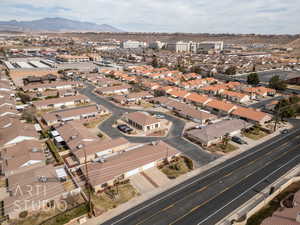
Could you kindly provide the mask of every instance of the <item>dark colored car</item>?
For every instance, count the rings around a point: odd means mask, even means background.
[[[128,126],[124,124],[120,125],[118,125],[117,128],[121,131],[125,133],[130,133],[134,130]]]
[[[235,136],[234,136],[230,139],[234,142],[240,144],[248,144],[248,143],[239,137]]]
[[[285,129],[281,131],[282,134],[286,134],[290,132],[289,131],[288,129]]]

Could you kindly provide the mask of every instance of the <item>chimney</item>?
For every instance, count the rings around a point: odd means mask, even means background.
[[[296,222],[299,223],[300,223],[300,212],[297,212],[296,218]]]

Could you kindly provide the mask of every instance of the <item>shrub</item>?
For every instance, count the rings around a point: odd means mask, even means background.
[[[188,168],[188,169],[192,170],[193,168],[193,161],[190,159],[186,157],[182,157],[184,158],[184,162],[185,162]]]
[[[20,218],[24,218],[27,217],[28,213],[28,211],[22,211],[19,215]]]

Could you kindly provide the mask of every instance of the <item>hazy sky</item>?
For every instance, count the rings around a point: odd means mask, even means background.
[[[0,20],[26,20],[39,19],[45,17],[64,17],[70,19],[93,22],[100,24],[105,23],[115,26],[120,29],[128,31],[165,32],[228,33],[295,33],[300,33],[300,0],[0,0]]]

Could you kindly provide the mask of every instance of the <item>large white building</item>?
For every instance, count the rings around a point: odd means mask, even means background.
[[[144,42],[137,41],[131,40],[125,40],[127,41],[123,41],[121,44],[121,48],[127,49],[136,48],[142,48],[146,47],[146,43]]]
[[[167,49],[172,51],[181,52],[191,52],[196,53],[203,52],[207,52],[211,50],[216,51],[222,51],[223,49],[223,41],[214,41],[196,42],[188,41],[190,42],[180,41],[171,41],[167,43],[166,48]]]
[[[149,44],[149,48],[156,49],[160,49],[166,44],[160,41],[153,41],[155,42],[150,42]]]
[[[197,52],[201,52],[204,51],[206,52],[211,50],[218,51],[222,51],[223,49],[223,45],[224,47],[223,41],[204,41],[206,42],[201,42],[197,44]]]
[[[192,42],[176,41],[170,41],[169,43],[168,41],[166,48],[171,51],[182,52],[190,52],[190,46]]]

